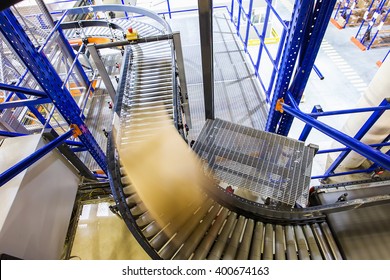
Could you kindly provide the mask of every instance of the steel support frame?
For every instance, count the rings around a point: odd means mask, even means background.
[[[0,90],[10,91],[17,92],[34,96],[41,97],[47,97],[47,94],[41,91],[23,87],[0,83]]]
[[[19,107],[32,106],[44,104],[51,103],[51,99],[47,97],[46,98],[44,97],[45,98],[29,99],[14,101],[0,103],[0,111],[9,108],[15,108]]]
[[[294,108],[286,104],[283,104],[283,108],[284,112],[290,114],[300,120],[313,127],[346,146],[370,160],[382,167],[390,171],[390,156],[386,155],[374,148],[368,145],[363,143],[358,140],[335,129],[328,125],[321,122],[299,110],[298,108]],[[375,121],[385,110],[381,111],[375,111],[372,115],[369,120],[364,126],[358,133],[357,136],[365,133],[372,125],[372,121]],[[388,102],[385,99],[384,102]]]
[[[199,14],[200,37],[201,41],[202,70],[203,76],[204,103],[205,105],[205,115],[206,119],[215,119],[214,100],[214,84],[213,53],[213,11],[212,0],[198,0]]]
[[[353,138],[360,141],[382,115],[385,111],[385,109],[378,111],[374,111],[368,119],[359,130]],[[325,175],[324,173],[325,178],[329,177],[329,175],[333,174],[335,170],[348,155],[351,151],[352,150],[348,150],[340,153],[340,155],[333,162],[330,167],[326,170]],[[388,106],[390,103],[389,104],[390,99],[384,99],[379,106]],[[372,158],[367,158],[369,159],[381,166],[377,161],[370,159]],[[390,165],[386,167],[382,166],[385,168],[389,170],[390,170]],[[390,161],[390,157],[388,157],[389,163]]]
[[[36,49],[10,9],[0,12],[0,18],[1,32],[4,36],[11,44],[28,69],[44,91],[52,101],[67,123],[76,127],[80,130],[78,136],[80,140],[85,146],[103,171],[107,173],[107,165],[105,155],[94,138],[82,119],[80,109],[68,90],[62,87],[62,81],[49,61],[44,54],[42,54]]]
[[[83,82],[86,89],[87,91],[90,87],[91,83],[88,78],[79,60],[78,59],[78,55],[75,54],[69,42],[65,36],[60,26],[59,26],[57,30],[61,41],[65,51],[68,56],[72,61],[72,65],[73,63],[76,71],[76,72],[81,78]]]
[[[87,47],[90,54],[104,83],[106,87],[108,93],[113,103],[115,100],[116,91],[115,89],[112,82],[98,51],[95,44],[88,44]]]
[[[316,2],[305,0],[297,0],[294,9],[292,20],[289,26],[289,34],[286,43],[281,64],[281,69],[276,84],[272,99],[270,111],[266,126],[266,130],[270,132],[276,132],[279,134],[287,136],[291,127],[294,116],[288,114],[279,112],[275,110],[278,100],[286,97],[287,91],[290,92],[297,104],[300,102],[309,77],[310,73],[313,68],[315,59],[317,55],[336,1],[332,0],[328,1],[318,0]]]
[[[176,61],[178,74],[179,74],[180,89],[182,98],[182,102],[181,103],[183,107],[184,115],[185,113],[186,122],[189,128],[192,128],[191,117],[190,113],[189,100],[187,88],[186,77],[185,73],[184,62],[183,51],[181,41],[181,37],[179,32],[174,32],[173,35],[173,41],[175,52]]]
[[[265,130],[271,132],[276,132],[278,124],[282,116],[281,113],[275,110],[278,100],[285,97],[291,81],[301,45],[304,33],[307,25],[306,23],[311,11],[310,9],[311,5],[309,0],[297,0],[295,3],[291,21],[288,28],[288,35],[283,52],[281,64],[270,106],[270,110],[267,121]]]

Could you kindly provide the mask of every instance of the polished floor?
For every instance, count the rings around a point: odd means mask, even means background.
[[[93,204],[87,204],[83,206],[82,212],[78,223],[70,259],[81,260],[146,260],[150,258],[140,246],[126,226],[124,222],[116,215],[109,210],[109,206],[114,202],[101,202]]]

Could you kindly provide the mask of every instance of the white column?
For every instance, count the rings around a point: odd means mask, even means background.
[[[378,106],[384,98],[390,98],[390,59],[387,59],[378,70],[368,87],[356,105],[357,108],[362,107],[367,107]],[[386,111],[361,140],[364,143],[368,144],[381,143],[390,133],[390,111]],[[351,136],[354,136],[371,115],[371,113],[361,113],[357,114],[351,114],[344,126],[342,131]],[[343,162],[342,165],[347,168],[355,168],[360,166],[364,162],[365,158],[354,152],[351,152]]]

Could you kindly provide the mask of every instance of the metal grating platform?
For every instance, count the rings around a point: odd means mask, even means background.
[[[239,38],[236,36],[236,32],[233,26],[230,22],[228,14],[219,10],[213,14],[214,69],[215,113],[218,118],[258,129],[264,129],[266,122],[269,109],[260,85]],[[199,20],[197,14],[184,17],[172,18],[171,23],[173,30],[180,30],[183,50],[190,109],[191,113],[192,127],[189,133],[190,140],[197,138],[205,122],[204,109],[204,102],[202,81],[201,54],[199,31]]]
[[[196,142],[194,148],[201,158],[208,163],[218,179],[234,187],[243,187],[259,195],[264,202],[268,197],[273,201],[293,206],[297,203],[303,206],[307,205],[312,162],[315,153],[315,149],[304,145],[304,143],[278,135],[216,119],[207,121]]]

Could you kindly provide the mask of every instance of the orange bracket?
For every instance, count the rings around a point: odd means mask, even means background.
[[[365,51],[366,49],[366,47],[358,40],[354,37],[351,37],[351,40],[360,50]]]
[[[283,107],[284,102],[284,98],[281,98],[277,100],[277,103],[275,107],[275,110],[281,112],[279,113],[283,113],[284,112]]]
[[[75,124],[71,124],[70,127],[72,130],[73,128],[73,137],[77,138],[78,136],[82,135],[82,132],[79,127]]]
[[[343,29],[342,25],[341,27],[340,25],[335,19],[331,18],[330,21],[335,27],[339,29]]]

